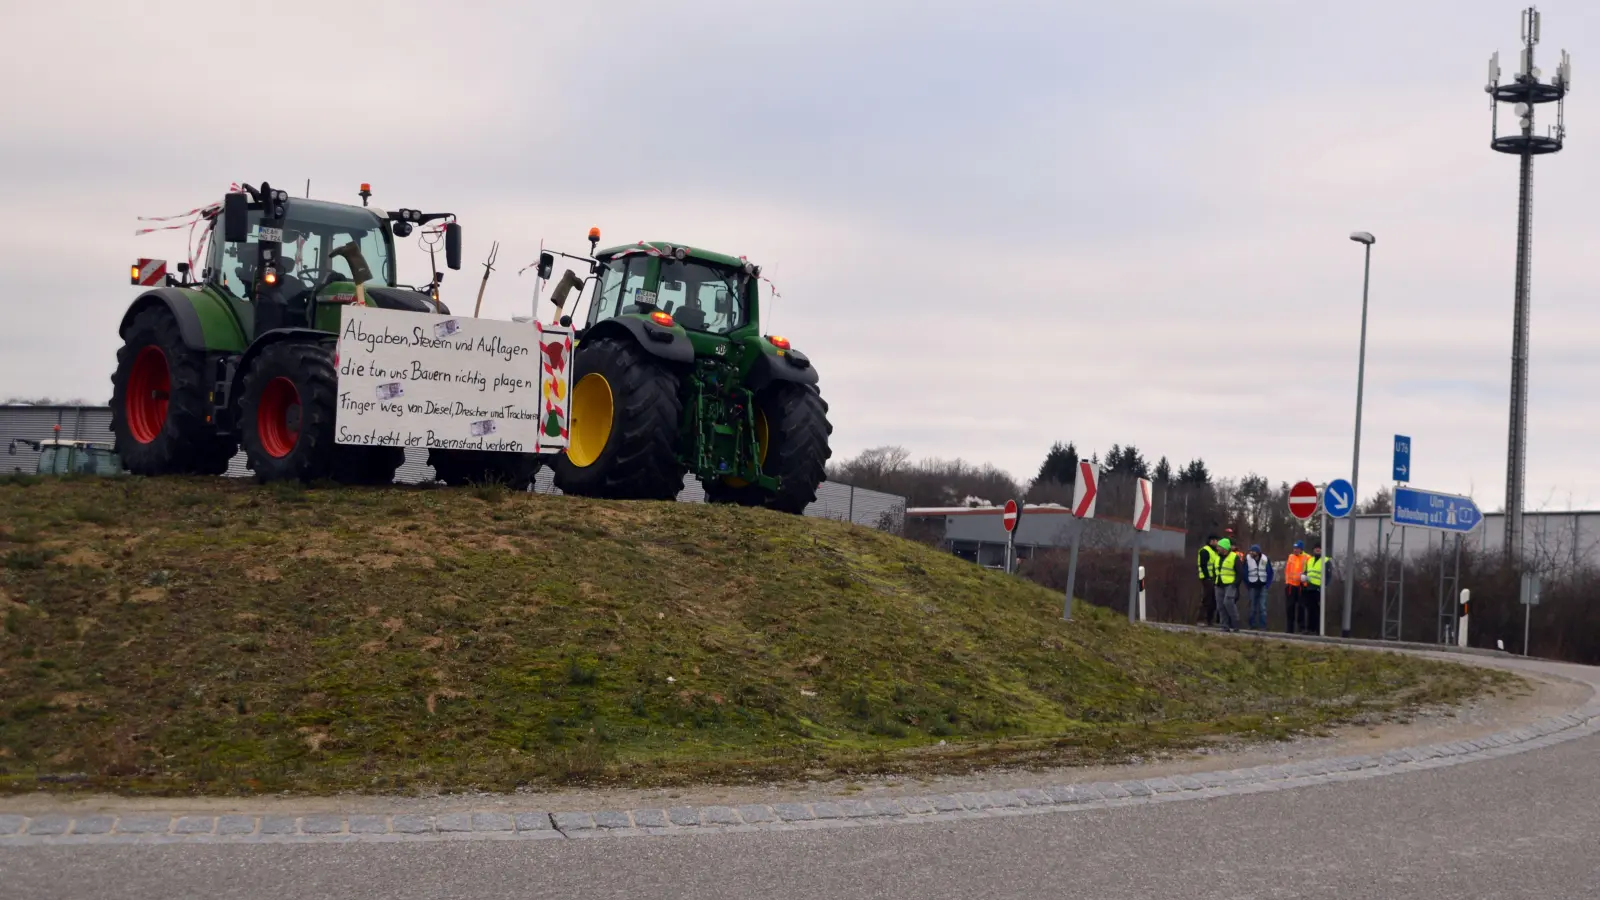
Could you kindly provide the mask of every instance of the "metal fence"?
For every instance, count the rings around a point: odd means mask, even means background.
[[[36,441],[54,439],[112,442],[109,407],[19,406],[0,406],[0,450],[6,454],[0,462],[0,472],[35,472],[39,453],[23,443],[23,439]],[[806,516],[839,520],[900,533],[904,526],[906,498],[828,480],[818,487],[816,500],[805,509]],[[435,472],[426,462],[426,450],[407,448],[405,462],[396,472],[396,482],[410,484],[434,482]],[[678,502],[704,503],[704,492],[697,479],[687,476]],[[547,467],[541,469],[535,480],[534,491],[547,494],[560,494],[553,481],[553,472]],[[251,476],[241,451],[230,463],[228,477]]]

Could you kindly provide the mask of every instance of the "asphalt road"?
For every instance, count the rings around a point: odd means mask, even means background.
[[[1285,791],[1060,814],[832,830],[586,840],[314,844],[32,846],[0,850],[0,898],[273,898],[690,897],[701,898],[1006,898],[1019,897],[1152,898],[1335,898],[1342,900],[1471,900],[1475,898],[1600,898],[1600,737],[1588,737],[1492,760]]]

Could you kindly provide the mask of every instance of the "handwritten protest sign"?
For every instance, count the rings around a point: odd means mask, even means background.
[[[349,444],[535,453],[549,453],[567,446],[572,337],[569,328],[353,306],[344,307],[338,349],[338,401],[336,441]]]

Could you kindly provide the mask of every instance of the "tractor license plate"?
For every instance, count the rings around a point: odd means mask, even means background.
[[[264,242],[276,242],[281,243],[283,239],[283,232],[281,228],[267,227],[260,227],[258,237],[259,241]]]

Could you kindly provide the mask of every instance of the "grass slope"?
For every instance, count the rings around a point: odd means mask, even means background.
[[[49,782],[137,793],[505,788],[572,781],[648,783],[871,771],[943,771],[999,762],[1068,762],[1192,744],[1219,735],[1281,735],[1309,725],[1464,697],[1496,684],[1497,675],[1398,656],[1225,640],[1130,627],[1116,615],[1080,605],[1073,623],[1062,623],[1053,593],[878,531],[739,508],[593,501],[476,489],[307,489],[214,479],[39,480],[18,476],[0,480],[0,788],[23,790]]]

